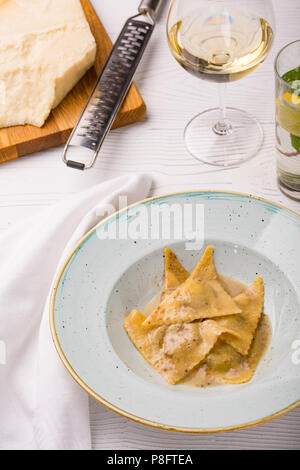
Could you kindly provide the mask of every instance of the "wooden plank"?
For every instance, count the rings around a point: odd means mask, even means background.
[[[40,128],[31,125],[8,127],[10,128],[0,129],[0,163],[43,150],[64,144],[77,121],[87,100],[112,48],[112,43],[107,34],[101,22],[95,12],[89,0],[81,0],[82,6],[97,44],[97,53],[95,65],[72,90],[58,107],[51,113],[44,126]],[[146,110],[145,104],[134,84],[131,87],[114,123],[113,128],[124,126],[139,121],[144,117]]]

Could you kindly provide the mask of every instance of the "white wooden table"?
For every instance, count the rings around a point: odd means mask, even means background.
[[[94,169],[83,173],[66,168],[61,161],[61,148],[54,149],[0,165],[0,231],[4,231],[21,218],[26,218],[47,206],[73,193],[109,178],[127,173],[152,173],[153,179],[152,195],[157,195],[176,191],[204,189],[220,189],[246,192],[278,202],[300,213],[300,203],[290,200],[279,191],[276,183],[274,141],[274,92],[273,59],[280,47],[293,40],[299,39],[300,0],[273,0],[277,22],[276,40],[271,54],[266,63],[250,76],[228,86],[228,104],[247,110],[258,117],[263,126],[265,137],[263,148],[255,158],[237,169],[220,169],[196,162],[186,151],[183,142],[183,129],[188,120],[199,111],[217,105],[217,85],[195,79],[180,68],[171,56],[166,42],[165,25],[169,1],[165,0],[155,32],[135,79],[148,107],[147,118],[139,124],[114,131],[109,135]],[[209,448],[232,449],[300,449],[300,408],[284,417],[264,425],[246,430],[216,435],[193,435],[175,434],[157,430],[139,425],[117,415],[92,400],[90,405],[92,435],[94,449],[204,449]],[[93,0],[94,5],[110,36],[114,40],[128,16],[135,13],[139,0]]]

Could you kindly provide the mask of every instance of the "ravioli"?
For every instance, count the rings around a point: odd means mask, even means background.
[[[192,278],[199,281],[208,280],[217,280],[218,276],[213,260],[213,256],[214,250],[213,246],[208,246],[205,251],[202,257],[197,264],[193,271],[191,275]]]
[[[164,252],[165,259],[164,284],[160,296],[145,309],[146,315],[134,309],[124,321],[124,327],[130,339],[142,355],[159,375],[169,383],[173,385],[180,382],[187,385],[202,386],[245,383],[251,380],[258,364],[267,347],[270,334],[270,327],[267,316],[263,313],[264,293],[263,279],[259,277],[248,287],[237,281],[230,280],[224,276],[219,277],[213,262],[213,247],[209,246],[191,274],[181,265],[174,252],[167,247]]]
[[[145,316],[137,310],[133,310],[127,318],[125,318],[124,325],[126,332],[133,343],[146,360],[151,364],[155,371],[165,379],[169,384],[175,384],[185,376],[207,356],[219,338],[227,330],[211,320],[207,320],[202,322],[173,324],[169,326],[165,325],[150,329],[144,326],[145,320]]]
[[[164,284],[162,292],[162,298],[176,288],[185,281],[186,281],[190,274],[181,264],[178,259],[174,252],[169,248],[165,248],[164,253],[165,262],[164,273]]]
[[[183,282],[190,276],[189,272],[182,266],[174,252],[169,248],[165,248],[164,253],[164,257],[165,261],[164,266],[164,282],[162,291],[152,299],[152,300],[143,310],[143,312],[146,317],[150,315],[159,305],[164,298],[169,295]]]
[[[230,335],[225,335],[224,340],[232,346],[240,353],[243,355],[247,355],[263,310],[264,292],[263,279],[259,276],[247,290],[233,299],[241,309],[241,313],[239,314],[228,317],[222,317],[215,320],[220,325],[233,332],[236,333],[236,336]]]
[[[270,327],[268,318],[264,313],[260,320],[247,356],[244,356],[236,351],[231,345],[224,342],[222,337],[218,341],[207,357],[184,378],[184,383],[194,386],[221,385],[222,384],[238,384],[245,383],[251,380],[262,356],[267,348],[269,341]]]
[[[241,310],[228,293],[224,289],[219,281],[213,262],[213,247],[208,247],[191,275],[176,289],[171,294],[164,298],[160,304],[145,321],[145,326],[152,327],[182,322],[191,322],[196,320],[236,314],[241,312]]]

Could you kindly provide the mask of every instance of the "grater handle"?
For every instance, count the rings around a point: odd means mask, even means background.
[[[139,12],[142,13],[148,13],[153,17],[151,18],[155,18],[158,11],[161,0],[142,0],[139,7]]]

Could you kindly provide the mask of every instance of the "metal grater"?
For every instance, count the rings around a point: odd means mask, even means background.
[[[139,7],[139,14],[127,20],[118,38],[92,93],[64,149],[63,160],[68,167],[84,170],[92,167],[97,157],[104,140],[111,127],[130,86],[135,72],[154,29],[156,13],[161,0],[143,0]],[[76,160],[76,157],[88,159],[87,163]]]

